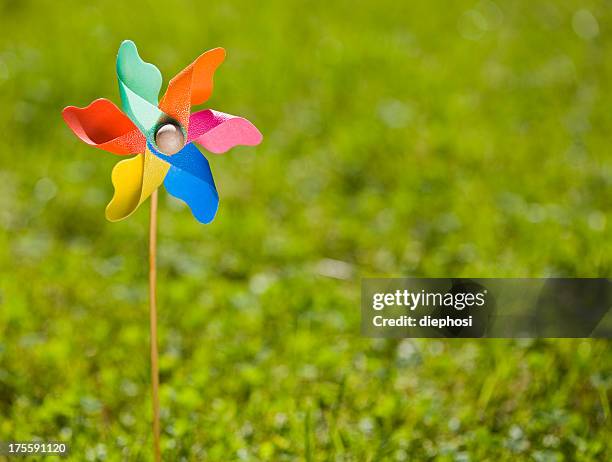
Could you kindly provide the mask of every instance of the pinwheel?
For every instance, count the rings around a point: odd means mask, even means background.
[[[219,199],[208,161],[194,144],[198,144],[211,153],[221,154],[237,145],[258,145],[262,139],[261,133],[246,119],[209,109],[191,113],[191,107],[206,102],[212,93],[214,72],[225,58],[225,51],[221,48],[215,48],[204,53],[169,82],[166,93],[158,104],[158,97],[162,82],[161,73],[155,66],[142,60],[133,41],[124,41],[119,48],[116,67],[123,112],[108,99],[97,99],[85,108],[70,106],[62,110],[62,115],[69,128],[85,143],[121,156],[136,155],[116,163],[111,176],[115,192],[106,209],[106,218],[111,221],[119,221],[129,216],[151,195],[149,255],[149,277],[153,420],[154,453],[156,462],[161,460],[160,442],[159,381],[157,340],[156,265],[157,191],[162,182],[169,193],[187,203],[196,219],[203,223],[211,223],[217,211]]]
[[[117,72],[123,112],[108,99],[97,99],[85,108],[69,106],[62,111],[63,118],[72,131],[85,143],[121,156],[136,154],[134,157],[118,162],[112,171],[112,182],[116,191],[106,210],[106,218],[111,221],[119,221],[129,216],[163,183],[170,194],[186,202],[197,220],[204,223],[212,222],[218,207],[218,196],[208,161],[194,144],[199,144],[209,152],[220,154],[237,145],[258,145],[263,137],[255,126],[245,119],[209,109],[191,113],[191,106],[202,104],[211,96],[213,85],[213,74],[225,57],[225,49],[217,48],[205,52],[169,82],[168,88],[158,105],[158,97],[162,82],[161,72],[154,66],[141,60],[133,41],[124,41],[120,46],[117,58]]]

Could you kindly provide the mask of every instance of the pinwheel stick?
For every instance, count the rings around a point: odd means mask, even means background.
[[[150,223],[149,238],[149,288],[150,310],[150,338],[151,360],[152,403],[153,417],[153,431],[155,462],[161,462],[160,437],[160,417],[159,394],[159,378],[158,355],[157,332],[156,280],[156,253],[157,231],[157,218],[158,192],[157,189],[151,195]]]

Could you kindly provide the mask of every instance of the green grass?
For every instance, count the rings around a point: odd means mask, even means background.
[[[453,461],[610,461],[612,354],[607,340],[525,341],[377,341],[359,337],[359,280],[365,276],[441,276],[470,277],[609,276],[612,270],[612,182],[610,154],[612,115],[612,10],[608,1],[524,1],[502,2],[282,2],[144,2],[129,6],[111,2],[0,2],[0,123],[2,127],[0,178],[0,440],[42,438],[70,442],[73,460],[151,460],[147,286],[147,205],[123,223],[106,223],[103,209],[113,194],[109,175],[117,157],[79,143],[64,125],[59,112],[68,104],[84,106],[99,96],[119,102],[113,60],[122,39],[134,39],[144,59],[159,66],[166,81],[204,50],[221,45],[229,51],[208,107],[250,118],[264,133],[264,144],[210,158],[222,203],[213,225],[199,225],[186,208],[163,192],[160,200],[159,289],[162,412],[164,460]],[[597,18],[598,30],[584,20],[583,7]]]

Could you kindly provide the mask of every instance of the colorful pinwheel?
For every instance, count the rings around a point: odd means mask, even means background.
[[[208,223],[212,221],[218,208],[218,196],[208,161],[193,143],[197,143],[210,152],[220,154],[237,145],[258,145],[262,139],[261,133],[248,120],[209,109],[191,113],[191,106],[202,104],[211,96],[213,85],[213,74],[225,57],[225,49],[217,48],[205,52],[170,81],[166,92],[158,105],[158,97],[162,82],[161,72],[154,65],[143,61],[138,54],[135,44],[131,41],[124,41],[119,48],[116,67],[123,112],[108,99],[97,99],[85,108],[69,106],[62,111],[63,118],[72,131],[85,143],[118,155],[138,155],[117,163],[112,172],[112,182],[116,191],[106,210],[106,218],[111,221],[118,221],[127,217],[163,183],[170,194],[186,202],[199,222]]]

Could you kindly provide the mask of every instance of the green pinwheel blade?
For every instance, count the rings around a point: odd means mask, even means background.
[[[158,121],[166,115],[157,107],[159,94],[162,83],[162,75],[157,67],[142,60],[139,55],[135,43],[129,40],[124,40],[119,48],[116,67],[123,110],[134,123],[149,138],[153,137],[153,133]]]

